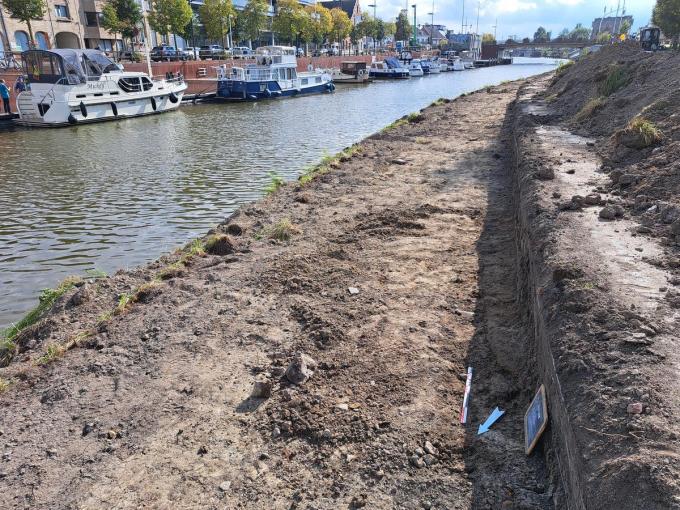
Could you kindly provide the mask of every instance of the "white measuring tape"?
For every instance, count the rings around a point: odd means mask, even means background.
[[[468,409],[468,403],[471,387],[472,375],[473,371],[472,367],[468,367],[467,371],[467,375],[463,402],[460,415],[460,423],[464,425],[467,421]]]

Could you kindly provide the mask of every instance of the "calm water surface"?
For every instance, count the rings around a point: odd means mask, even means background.
[[[360,86],[338,86],[334,94],[258,103],[193,105],[165,115],[102,124],[50,130],[20,130],[0,132],[0,328],[9,325],[34,305],[40,289],[54,286],[64,277],[94,269],[110,272],[144,263],[204,232],[244,203],[258,199],[270,179],[268,173],[274,171],[290,180],[296,178],[303,168],[375,132],[400,117],[423,107],[439,97],[455,97],[478,88],[549,71],[553,66],[529,64],[496,67]]]

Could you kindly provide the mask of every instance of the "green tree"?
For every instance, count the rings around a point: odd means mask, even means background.
[[[174,36],[175,49],[177,47],[177,34],[184,32],[185,28],[192,18],[193,13],[189,4],[186,0],[152,0],[151,5],[151,11],[148,18],[149,24],[153,30],[167,37],[171,32]]]
[[[31,22],[31,20],[41,19],[44,15],[46,7],[45,0],[1,0],[0,3],[9,13],[11,17],[16,18],[26,23],[29,33],[30,46],[35,48],[35,42]]]
[[[549,40],[547,31],[544,27],[540,26],[535,33],[533,39],[534,42],[545,42]]]
[[[496,41],[494,35],[490,33],[484,33],[482,37],[482,43],[485,44],[496,44]]]
[[[409,22],[407,12],[404,10],[402,10],[396,19],[395,39],[399,41],[408,41],[411,36],[411,26]]]
[[[252,49],[252,40],[258,41],[259,39],[261,31],[265,29],[267,24],[267,14],[269,6],[266,0],[249,0],[247,4],[244,8],[240,16],[243,18],[243,27],[244,35],[249,41],[249,45]]]
[[[657,0],[656,4],[653,11],[652,22],[659,27],[666,36],[671,38],[673,48],[678,48],[680,40],[680,0]]]
[[[557,38],[557,40],[561,41],[565,41],[569,40],[570,35],[570,31],[568,28],[564,28],[559,34]]]
[[[100,22],[100,26],[114,35],[114,58],[117,54],[117,50],[118,48],[116,43],[117,35],[123,29],[123,25],[118,16],[114,6],[110,3],[108,3],[103,7]]]
[[[333,26],[333,22],[330,10],[319,4],[315,4],[304,7],[309,17],[309,22],[305,28],[305,32],[303,35],[306,40],[311,41],[318,45],[322,43],[327,35],[332,31]]]
[[[277,5],[276,13],[273,20],[272,29],[284,40],[292,43],[296,43],[296,39],[304,33],[308,22],[309,16],[307,12],[297,0],[278,0]]]
[[[619,31],[619,35],[624,34],[628,34],[632,26],[630,21],[628,20],[623,20],[620,27]]]
[[[378,18],[375,22],[375,36],[378,42],[382,45],[382,43],[386,36],[386,28],[385,23],[383,20]]]
[[[351,32],[352,24],[346,12],[339,8],[334,8],[330,10],[332,22],[332,31],[334,42],[342,43],[347,38]]]
[[[384,26],[385,36],[388,37],[394,36],[396,31],[396,24],[393,22],[384,22]]]
[[[109,7],[109,15],[115,26],[118,30],[113,30],[117,33],[120,33],[123,39],[127,38],[131,41],[139,32],[138,27],[142,20],[142,14],[140,6],[135,0],[109,0],[102,11],[104,14],[107,7]]]
[[[581,23],[578,23],[574,29],[570,33],[568,38],[572,41],[587,41],[590,37],[590,30],[582,25]]]
[[[205,0],[203,5],[199,8],[200,17],[203,23],[208,38],[214,41],[220,41],[226,48],[225,39],[230,30],[230,26],[236,22],[237,13],[230,0]]]
[[[371,37],[374,41],[375,46],[375,40],[377,36],[377,20],[368,14],[367,14],[362,17],[361,22],[357,25],[360,37]]]

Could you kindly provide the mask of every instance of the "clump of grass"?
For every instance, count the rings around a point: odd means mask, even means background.
[[[182,255],[179,261],[180,264],[185,265],[189,264],[193,258],[198,257],[204,257],[206,253],[204,245],[201,239],[195,239],[186,245],[181,251]]]
[[[439,98],[433,102],[432,102],[430,106],[438,106],[452,102],[450,101],[452,100],[442,97]]]
[[[598,87],[598,91],[601,96],[608,97],[628,84],[630,80],[630,75],[626,67],[618,65],[614,65],[610,69],[606,77]]]
[[[6,357],[7,353],[15,348],[13,340],[22,330],[38,322],[53,305],[55,301],[83,280],[77,277],[69,277],[64,280],[54,289],[43,289],[39,297],[39,304],[25,315],[19,322],[11,326],[0,334],[0,361]]]
[[[314,166],[311,166],[305,169],[298,179],[301,185],[307,184],[315,178],[326,173],[330,170],[332,164],[338,161],[347,161],[355,154],[361,152],[361,147],[355,144],[347,148],[333,156],[325,154],[320,163]]]
[[[293,236],[302,233],[301,229],[292,223],[287,217],[274,224],[265,228],[261,233],[260,238],[264,237],[282,242],[290,241]]]
[[[560,77],[566,73],[574,64],[575,66],[575,61],[571,60],[568,60],[570,61],[560,63],[556,69],[555,72],[555,77]]]
[[[605,102],[603,98],[598,97],[590,100],[589,102],[585,104],[581,110],[576,114],[575,119],[576,121],[581,122],[592,117],[597,111],[604,106]]]
[[[96,323],[97,326],[101,325],[109,321],[114,317],[115,311],[109,311],[102,314],[97,318]]]
[[[270,183],[265,187],[265,193],[268,195],[273,193],[277,191],[281,187],[286,183],[283,178],[274,172],[269,172],[268,176],[269,175],[271,179]]]
[[[408,123],[417,123],[421,122],[425,120],[425,115],[421,113],[412,113],[408,115],[406,119]]]
[[[398,119],[387,126],[381,130],[381,133],[385,133],[408,123],[407,119],[405,117],[401,117],[403,118]]]
[[[640,149],[649,147],[662,141],[663,137],[662,133],[653,123],[642,117],[633,118],[623,131],[619,134],[619,138],[626,146]]]
[[[157,278],[161,280],[168,280],[180,276],[184,273],[184,266],[180,262],[176,262],[169,265],[164,268],[157,274]]]
[[[8,389],[11,385],[11,382],[5,379],[0,377],[0,394],[8,390]]]
[[[132,304],[133,300],[133,295],[124,293],[119,296],[119,300],[114,312],[114,315],[119,315],[126,311],[128,307]]]
[[[89,269],[85,271],[86,275],[88,278],[97,279],[103,279],[108,277],[108,275],[105,271],[101,270],[94,268],[96,269]]]
[[[63,356],[67,349],[63,345],[54,343],[48,345],[45,354],[36,360],[36,364],[40,365],[44,365],[50,363],[55,360]]]
[[[234,241],[227,235],[222,233],[218,233],[209,236],[205,242],[205,248],[208,253],[216,255],[227,255],[233,253],[235,249]]]

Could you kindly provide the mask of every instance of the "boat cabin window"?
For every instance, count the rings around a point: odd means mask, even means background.
[[[139,78],[119,78],[118,83],[119,87],[124,91],[128,93],[136,92],[140,92],[142,89]]]
[[[64,73],[62,61],[59,56],[48,52],[36,51],[30,51],[23,54],[23,60],[24,72],[28,75],[31,82],[36,83],[55,84],[64,78]]]
[[[85,73],[89,79],[98,79],[103,74],[119,69],[118,65],[116,64],[103,54],[96,52],[88,52],[88,54],[82,56],[82,66]]]
[[[150,90],[153,86],[153,84],[150,79],[145,76],[144,75],[141,79],[143,90],[146,91]]]

